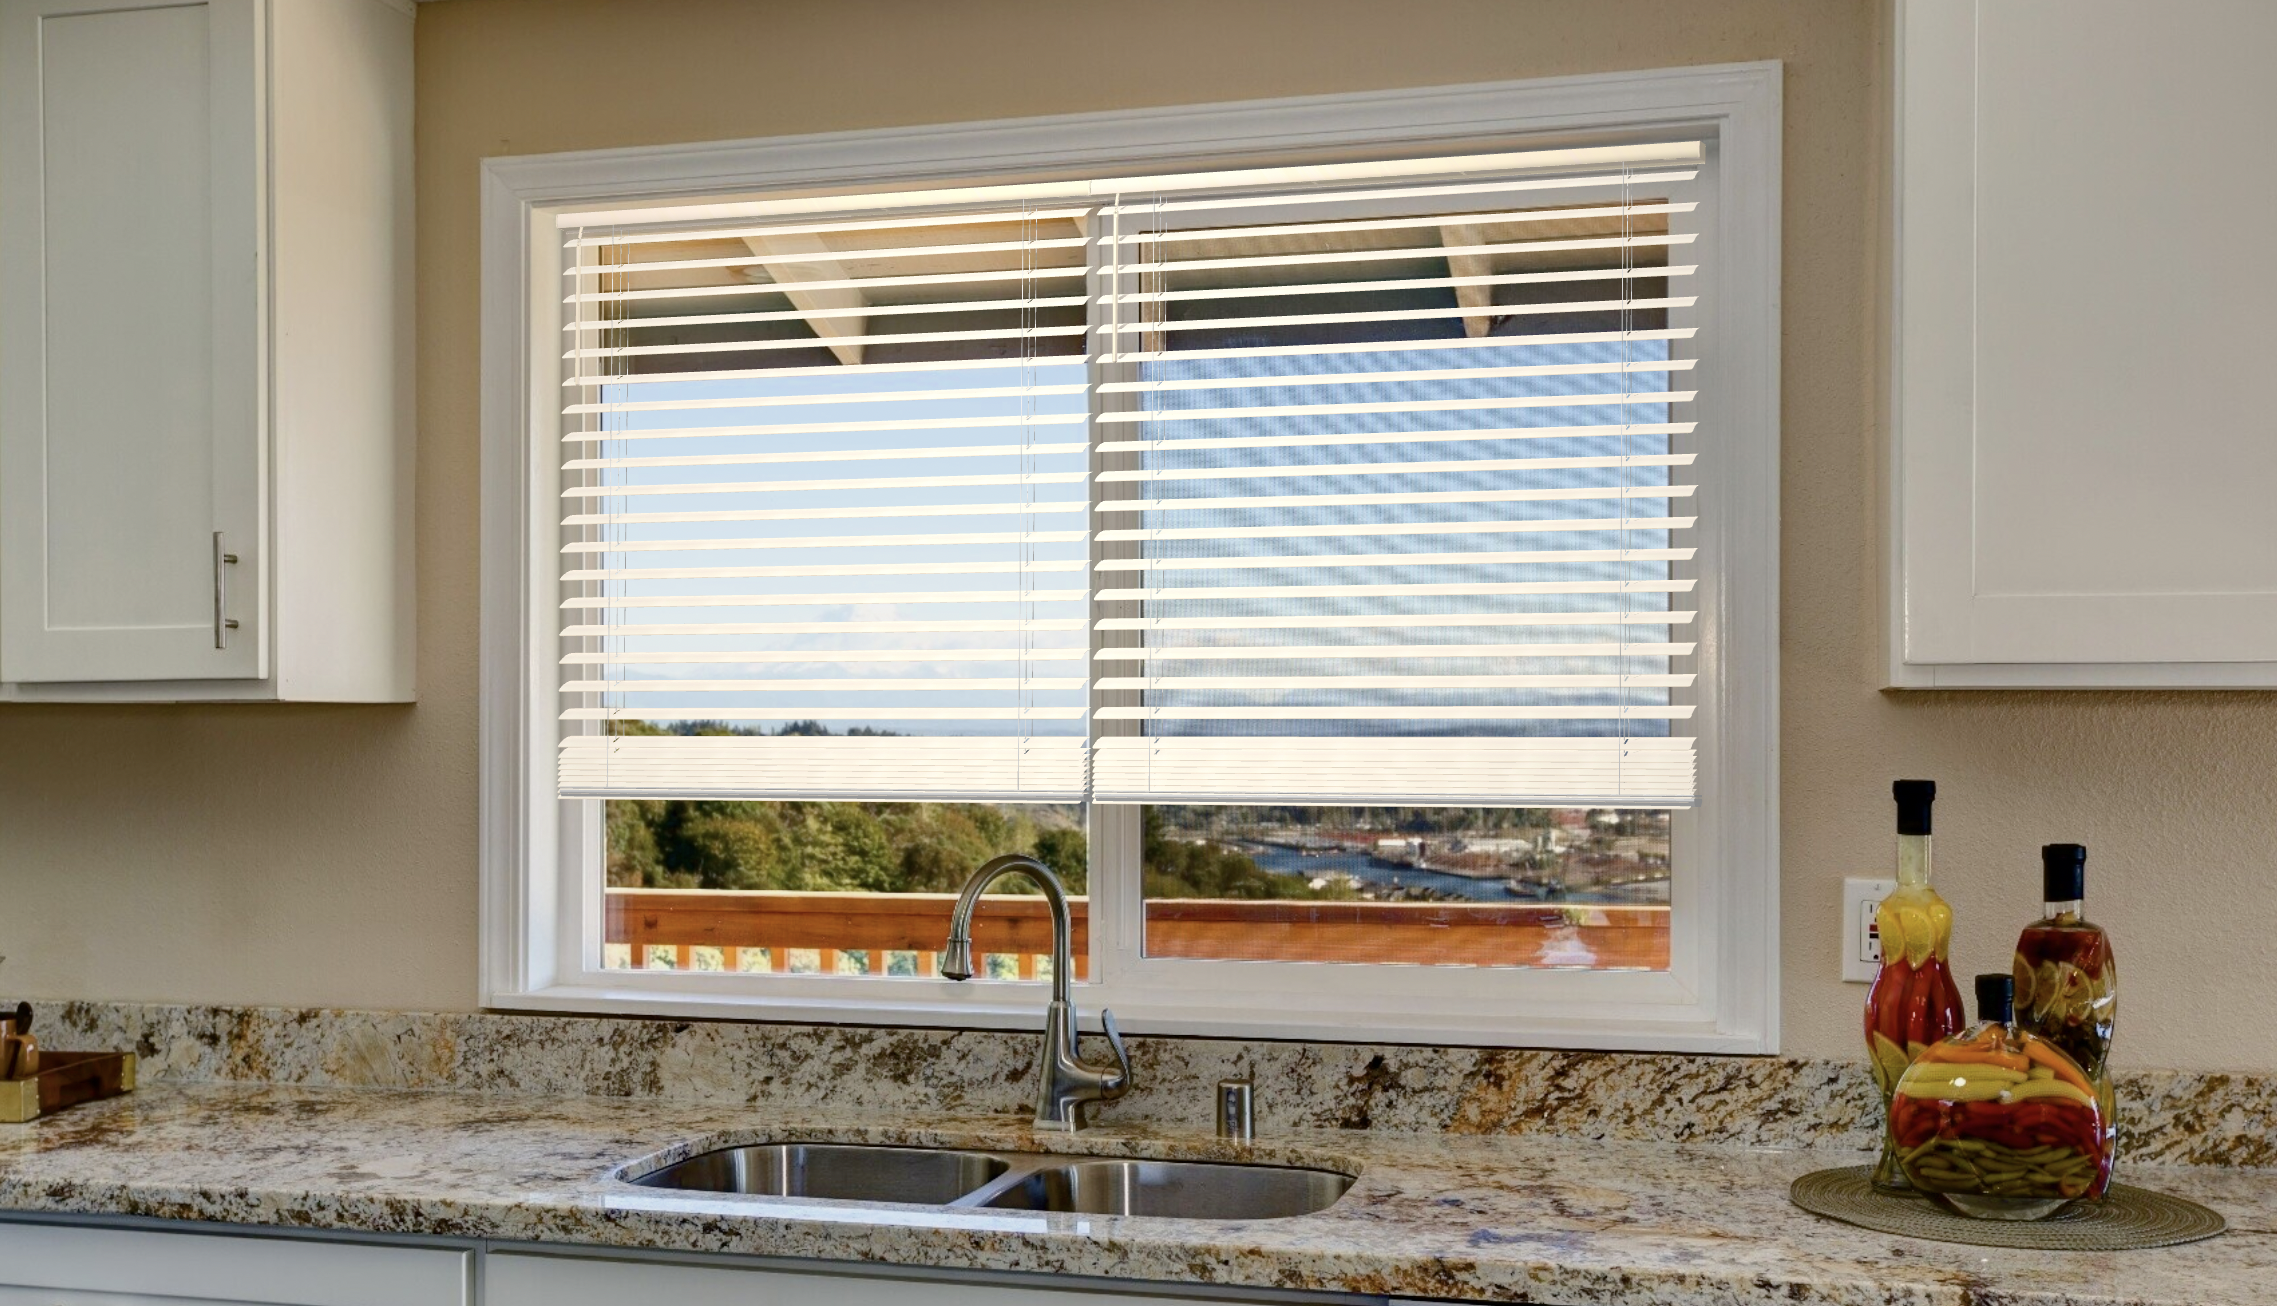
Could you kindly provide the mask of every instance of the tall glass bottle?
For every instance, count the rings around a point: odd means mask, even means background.
[[[2013,963],[2016,1026],[2060,1047],[2087,1075],[2099,1104],[2104,1127],[2115,1134],[2115,1103],[2108,1063],[2116,1019],[2116,968],[2112,946],[2104,929],[2084,919],[2084,847],[2076,844],[2049,844],[2042,848],[2045,915],[2021,933]],[[2105,1166],[2088,1198],[2100,1199],[2109,1183],[2109,1168]]]
[[[1909,1191],[1912,1185],[1900,1167],[1886,1118],[1898,1081],[1916,1056],[1963,1028],[1967,1016],[1949,966],[1952,909],[1931,888],[1931,807],[1936,793],[1933,780],[1898,780],[1892,787],[1897,806],[1897,889],[1880,903],[1876,918],[1883,959],[1865,1006],[1864,1024],[1873,1075],[1886,1107],[1882,1154],[1874,1172],[1874,1185],[1887,1191]]]

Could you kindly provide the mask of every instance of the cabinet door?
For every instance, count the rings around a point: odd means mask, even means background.
[[[470,1306],[471,1251],[305,1240],[0,1222],[0,1306],[189,1306],[193,1303],[259,1303],[277,1306]]]
[[[0,0],[0,681],[252,679],[265,675],[262,284],[263,144],[257,0],[137,5],[131,0]]]
[[[2269,305],[2277,254],[2255,219],[2277,204],[2277,174],[2258,164],[2277,105],[2266,57],[2277,44],[2277,6],[2254,0],[2156,6],[2132,0],[2068,0],[2063,6],[1906,0],[1899,17],[1896,204],[1893,684],[1906,685],[2277,685],[2277,421],[2265,380],[2277,333]]]

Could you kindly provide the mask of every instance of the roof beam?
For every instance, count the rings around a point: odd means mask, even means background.
[[[1458,279],[1492,275],[1491,257],[1476,254],[1450,255],[1445,256],[1450,277]],[[1488,244],[1480,227],[1475,225],[1451,224],[1438,227],[1443,246],[1451,248]],[[1488,308],[1493,306],[1493,287],[1488,284],[1457,284],[1454,288],[1459,307],[1469,309]],[[1488,333],[1495,319],[1487,315],[1465,315],[1462,320],[1466,336],[1483,337]]]
[[[768,265],[764,274],[772,279],[791,282],[782,289],[795,309],[809,315],[805,320],[843,365],[861,365],[865,347],[859,340],[866,332],[867,314],[855,313],[833,316],[815,316],[819,310],[863,309],[868,306],[860,290],[849,288],[803,290],[795,288],[796,281],[840,282],[853,279],[822,235],[811,233],[749,235],[743,240],[754,254],[769,257],[810,254],[812,258]]]

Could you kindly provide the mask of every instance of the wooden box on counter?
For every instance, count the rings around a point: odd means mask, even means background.
[[[27,1078],[0,1080],[0,1123],[24,1123],[77,1104],[109,1098],[133,1091],[136,1080],[136,1054],[42,1051],[39,1072]]]

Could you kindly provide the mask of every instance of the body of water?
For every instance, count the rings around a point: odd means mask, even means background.
[[[1503,877],[1475,879],[1438,872],[1387,866],[1362,853],[1332,852],[1308,857],[1284,847],[1247,845],[1248,855],[1263,869],[1271,873],[1309,878],[1334,873],[1348,874],[1365,884],[1385,886],[1428,887],[1448,897],[1474,901],[1508,903],[1523,901],[1507,891]],[[1561,902],[1577,904],[1605,904],[1647,901],[1629,889],[1602,892],[1582,891],[1569,893]]]
[[[1480,901],[1503,902],[1513,901],[1500,878],[1479,880],[1437,872],[1386,866],[1361,853],[1333,852],[1311,857],[1280,847],[1252,847],[1248,854],[1264,871],[1308,878],[1334,873],[1348,874],[1367,884],[1387,886],[1428,887],[1448,896]]]

